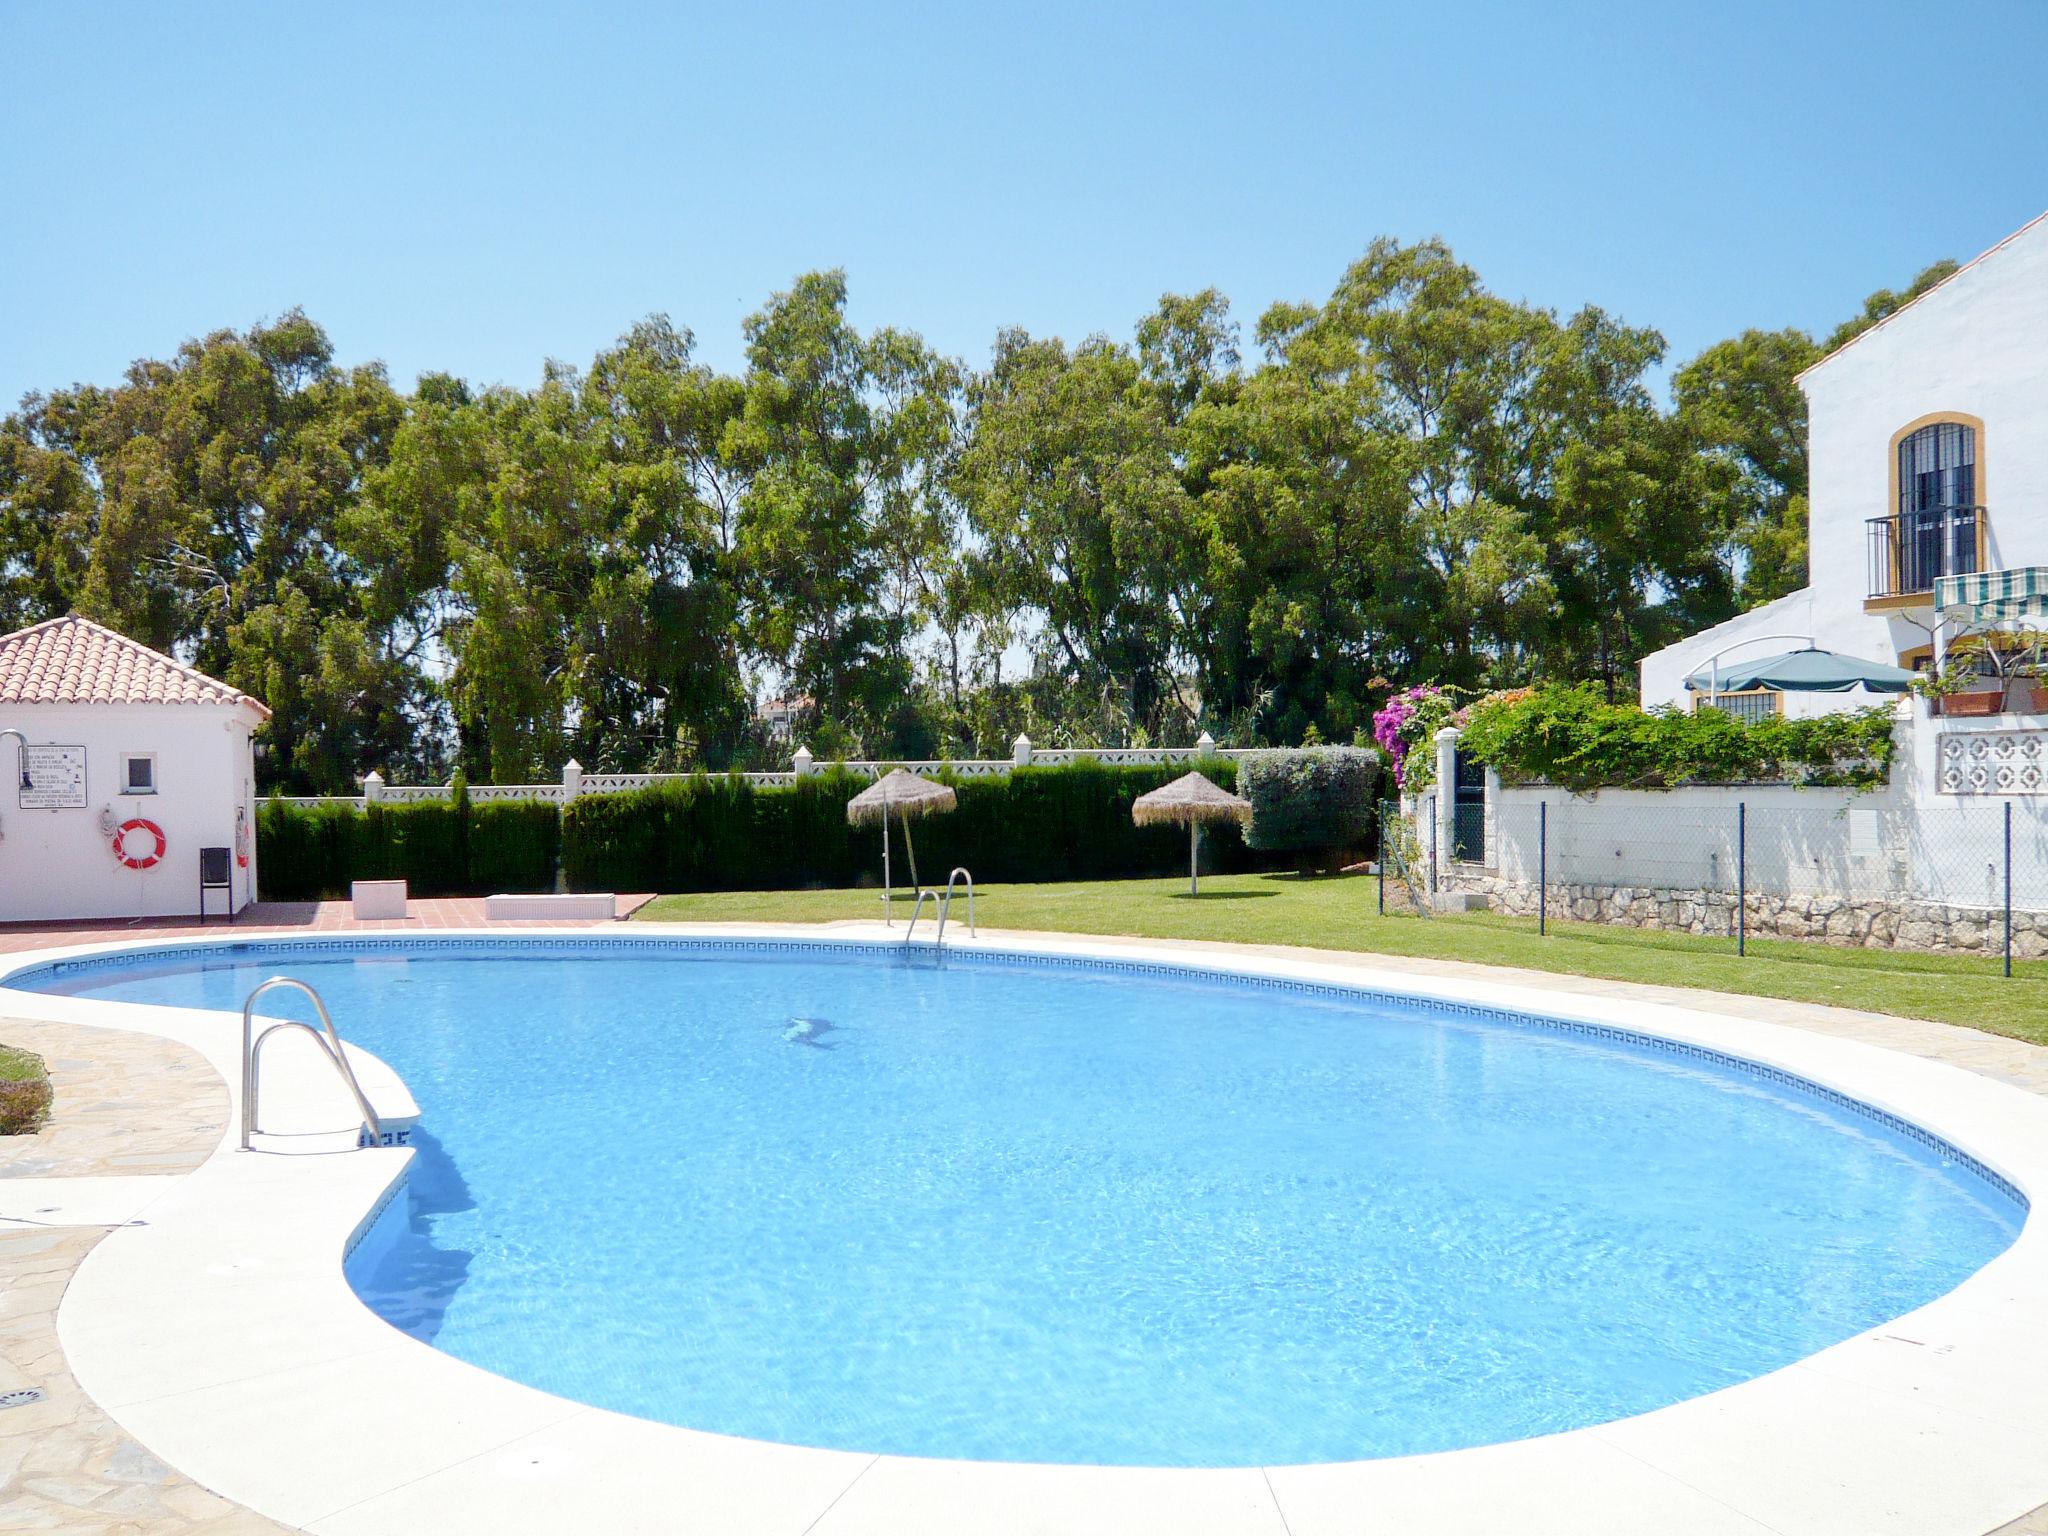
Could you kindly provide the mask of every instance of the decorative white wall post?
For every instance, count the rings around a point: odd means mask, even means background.
[[[795,776],[799,778],[808,776],[814,771],[814,756],[806,745],[798,745],[793,757],[793,768]]]
[[[1209,758],[1216,756],[1216,743],[1213,736],[1205,729],[1198,738],[1195,747],[1197,758]]]
[[[562,798],[564,803],[572,802],[580,796],[583,773],[582,766],[572,757],[564,764],[561,775]]]
[[[1033,747],[1028,735],[1021,733],[1013,741],[1013,765],[1018,766],[1027,766],[1031,763]]]
[[[364,778],[362,782],[363,798],[366,806],[380,802],[385,781],[379,772],[373,769]]]
[[[1450,863],[1454,844],[1456,745],[1462,733],[1455,727],[1444,727],[1434,737],[1437,757],[1435,783],[1436,805],[1436,865],[1440,870]]]

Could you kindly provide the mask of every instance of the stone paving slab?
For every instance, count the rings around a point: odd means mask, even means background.
[[[107,1536],[269,1536],[289,1530],[204,1488],[163,1463],[125,1433],[79,1389],[67,1366],[55,1332],[56,1310],[72,1275],[105,1231],[77,1227],[0,1231],[0,1393],[36,1387],[46,1394],[41,1402],[0,1411],[0,1532],[102,1533]]]
[[[188,1173],[206,1160],[225,1134],[231,1106],[226,1086],[200,1054],[170,1040],[125,1031],[22,1018],[0,1017],[0,1042],[37,1052],[45,1061],[53,1088],[53,1106],[46,1128],[32,1137],[0,1137],[0,1177],[138,1176]]]
[[[32,1225],[0,1220],[0,1393],[35,1387],[45,1393],[41,1402],[0,1411],[0,1532],[90,1532],[116,1536],[268,1536],[288,1529],[209,1491],[166,1465],[125,1433],[75,1384],[56,1336],[56,1311],[75,1270],[110,1228],[99,1225]],[[59,1199],[64,1183],[76,1179],[79,1192],[145,1188],[156,1177],[185,1174],[204,1162],[224,1135],[229,1112],[228,1090],[198,1052],[171,1041],[127,1032],[28,1019],[0,1018],[0,1040],[42,1053],[52,1076],[54,1101],[50,1124],[34,1137],[0,1137],[0,1184],[20,1179],[14,1191],[39,1190],[38,1200]]]

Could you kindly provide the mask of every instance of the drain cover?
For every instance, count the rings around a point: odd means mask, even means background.
[[[42,1401],[45,1395],[42,1389],[30,1388],[0,1393],[0,1409],[4,1409],[29,1405]]]

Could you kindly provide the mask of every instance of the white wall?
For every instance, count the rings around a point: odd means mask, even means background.
[[[1741,863],[1748,892],[1765,896],[1996,907],[2003,903],[2005,797],[1951,797],[1921,803],[1904,785],[1874,792],[1780,786],[1714,786],[1665,791],[1604,790],[1584,797],[1553,789],[1513,788],[1500,792],[1490,809],[1486,869],[1503,877],[1534,885],[1540,863],[1551,887],[1574,884],[1653,890],[1735,891],[1738,875],[1738,805],[1745,823]],[[2016,911],[2048,912],[2048,798],[2012,797],[2012,896]]]
[[[0,921],[174,916],[199,912],[199,848],[234,845],[237,804],[249,818],[250,864],[245,870],[231,859],[232,903],[219,891],[208,893],[209,914],[238,910],[253,899],[256,887],[255,812],[250,734],[256,718],[242,706],[152,705],[0,705],[0,727],[21,730],[32,743],[82,745],[86,748],[86,809],[50,810],[19,809],[17,743],[0,737]],[[158,824],[167,840],[166,856],[150,870],[130,870],[117,861],[104,827],[138,817]],[[120,794],[122,753],[156,753],[157,794],[140,796]]]
[[[1868,519],[1892,514],[1892,438],[1909,424],[1939,412],[1980,418],[1977,499],[1989,509],[1988,569],[2048,564],[2048,219],[2031,225],[1935,290],[1810,370],[1802,382],[1809,401],[1810,533],[1809,587],[1785,600],[1781,616],[1797,611],[1805,623],[1760,623],[1737,633],[1781,628],[1811,633],[1821,647],[1888,663],[1929,641],[1933,608],[1869,613]],[[1642,703],[1685,703],[1682,678],[1718,647],[1711,637],[1772,612],[1768,607],[1651,655],[1642,665]],[[1859,693],[1806,696],[1822,708],[1849,708],[1870,701]]]
[[[1889,646],[1894,655],[1925,643],[1931,607],[1908,616],[1862,613],[1868,593],[1867,519],[1891,514],[1892,439],[1904,426],[1929,414],[1957,412],[1980,418],[1977,497],[1989,510],[1989,568],[2048,564],[2048,222],[2037,223],[1811,371],[1804,381],[1810,408],[1809,449],[1812,481],[1810,573],[1818,610],[1839,614],[1874,646]]]
[[[1738,881],[1738,857],[1750,893],[1767,896],[1997,908],[2004,900],[2006,811],[2011,806],[2011,890],[2015,910],[2048,913],[2048,794],[1945,794],[1938,790],[1934,766],[1943,734],[2012,732],[2026,724],[2016,717],[1947,722],[1930,716],[1927,701],[1915,699],[1896,719],[1892,780],[1875,791],[1780,785],[1696,786],[1667,791],[1604,790],[1583,796],[1548,787],[1504,788],[1489,776],[1485,868],[1506,879],[1534,885],[1540,867],[1548,884],[1732,892]],[[1418,822],[1427,832],[1429,807],[1425,799]],[[1745,823],[1738,856],[1738,819]]]

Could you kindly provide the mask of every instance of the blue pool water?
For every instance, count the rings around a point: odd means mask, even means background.
[[[872,950],[677,948],[600,954],[571,944],[525,951],[186,954],[14,983],[130,1001],[235,1009],[259,979],[284,972],[315,984],[346,1034],[397,1068],[424,1110],[406,1231],[350,1268],[364,1300],[401,1328],[479,1366],[588,1403],[709,1430],[818,1446],[947,1457],[1165,1465],[1287,1464],[1439,1450],[1564,1430],[1655,1408],[1783,1365],[1943,1294],[2014,1240],[2024,1211],[1977,1174],[1860,1113],[1756,1074],[1644,1045],[1351,995],[1316,994],[1192,976],[952,958],[942,971]]]

